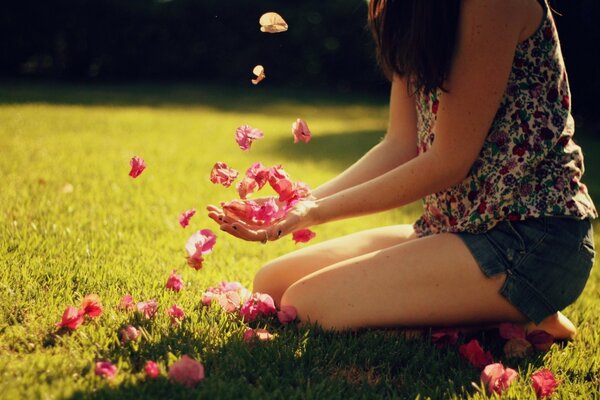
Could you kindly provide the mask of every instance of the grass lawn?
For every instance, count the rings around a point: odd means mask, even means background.
[[[209,228],[219,231],[203,210],[206,205],[236,198],[235,189],[212,185],[207,178],[214,163],[221,160],[242,172],[257,160],[269,166],[280,162],[292,178],[316,186],[340,172],[383,136],[387,120],[386,102],[355,96],[342,98],[327,94],[279,92],[264,86],[233,89],[192,85],[93,87],[0,83],[0,398],[283,398],[287,399],[372,398],[488,398],[471,385],[479,380],[479,371],[459,358],[457,347],[472,337],[461,337],[459,344],[440,350],[426,338],[409,340],[392,329],[339,334],[325,333],[313,327],[281,326],[275,321],[264,325],[277,336],[273,341],[248,344],[241,340],[247,324],[215,307],[202,307],[201,293],[222,281],[239,281],[250,289],[254,273],[263,263],[297,247],[290,238],[264,246],[219,234],[214,253],[207,256],[204,268],[198,272],[186,265],[184,245],[193,230]],[[582,297],[564,312],[580,327],[577,341],[553,345],[548,353],[536,353],[524,359],[507,360],[502,353],[502,342],[493,330],[473,335],[499,360],[518,371],[521,376],[502,397],[519,399],[536,398],[528,377],[539,368],[550,368],[561,382],[555,398],[600,398],[600,296],[600,273],[597,265]],[[420,212],[418,203],[400,210],[317,227],[315,242],[374,226],[412,222]],[[97,292],[104,306],[104,314],[71,333],[57,335],[55,325],[68,305],[78,306],[85,295]],[[169,382],[165,375],[170,365],[184,353],[204,362],[207,378],[192,390]],[[586,155],[587,181],[595,198],[600,200],[600,138],[580,134]],[[160,310],[153,321],[144,321],[116,307],[127,292],[137,301],[157,299]],[[264,130],[265,139],[255,142],[250,152],[242,152],[232,139],[236,127],[246,123]],[[310,143],[294,145],[289,127],[297,117],[306,119],[315,137]],[[140,342],[120,345],[118,330],[131,322],[143,330]],[[94,375],[94,365],[97,360],[110,360],[119,367],[112,382]],[[129,177],[129,159],[136,154],[146,159],[147,170],[136,180]],[[184,277],[185,287],[179,294],[165,289],[165,282],[173,268]],[[176,302],[188,314],[180,326],[172,326],[165,310]],[[162,368],[163,376],[153,381],[144,377],[143,366],[146,360],[155,360]],[[178,213],[193,207],[199,210],[187,230],[178,226]],[[600,246],[600,226],[596,225],[596,246]]]

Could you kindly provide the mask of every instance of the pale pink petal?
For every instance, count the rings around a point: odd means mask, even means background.
[[[122,298],[120,303],[119,308],[126,311],[131,311],[135,309],[135,305],[132,297],[129,293]]]
[[[153,299],[143,302],[139,302],[136,306],[139,313],[143,315],[145,319],[151,319],[156,315],[158,308],[158,303]]]
[[[88,317],[94,318],[99,317],[103,312],[103,307],[100,300],[99,296],[96,294],[90,294],[85,297],[82,302],[81,309],[85,315],[90,316]]]
[[[555,390],[559,386],[559,382],[555,378],[553,374],[550,370],[546,369],[542,369],[532,374],[531,379],[534,390],[538,399],[546,398],[547,397],[551,397]]]
[[[509,340],[514,338],[518,338],[525,339],[525,328],[521,325],[510,323],[503,323],[499,325],[499,333],[502,338]]]
[[[225,187],[228,188],[238,176],[240,174],[236,170],[228,167],[225,163],[221,162],[217,162],[213,167],[211,171],[210,177],[210,181],[215,184],[221,184]]]
[[[241,307],[241,299],[239,295],[236,291],[229,291],[222,294],[217,297],[219,304],[223,309],[225,311],[229,313],[233,312],[237,310]]]
[[[301,141],[305,143],[309,142],[311,138],[311,133],[305,121],[299,118],[292,124],[292,133],[294,137],[294,143],[297,143]]]
[[[130,161],[131,171],[130,169],[129,175],[133,178],[137,178],[144,170],[146,168],[145,161],[141,158],[137,156],[134,156]]]
[[[240,309],[240,314],[245,322],[249,322],[253,321],[260,316],[263,315],[275,314],[277,312],[272,297],[267,294],[260,293],[256,292],[258,293],[253,293],[251,297],[246,300],[243,304]]]
[[[154,379],[160,376],[160,371],[159,367],[157,363],[153,361],[147,361],[144,367],[145,372],[148,377]]]
[[[170,367],[168,375],[169,379],[190,388],[195,386],[205,378],[204,365],[186,355],[183,355],[181,359],[177,361]]]
[[[280,311],[277,312],[277,316],[279,320],[282,324],[287,324],[295,320],[297,316],[297,311],[295,307],[289,305],[285,305],[281,307]]]
[[[103,377],[107,379],[113,379],[116,374],[117,370],[117,367],[110,362],[106,361],[99,361],[101,362],[96,362],[95,367],[95,375]]]
[[[198,231],[191,235],[187,242],[185,246],[189,256],[191,257],[199,253],[203,255],[207,254],[211,252],[216,242],[216,235],[209,229],[204,229]]]
[[[179,224],[180,224],[182,228],[186,228],[189,224],[191,218],[195,215],[197,209],[193,208],[192,208],[180,214],[179,219]]]
[[[184,284],[183,280],[181,276],[176,274],[176,270],[173,270],[170,275],[166,283],[165,287],[168,289],[174,290],[174,291],[178,292],[183,288]]]
[[[252,127],[248,125],[242,125],[236,129],[235,139],[240,148],[245,151],[249,150],[254,140],[262,139],[264,136],[263,132],[258,129]]]
[[[309,229],[302,229],[294,232],[293,231],[292,238],[296,244],[299,243],[304,243],[308,242],[313,239],[316,235],[317,234]]]
[[[132,325],[128,325],[126,326],[120,330],[119,335],[122,344],[125,344],[131,341],[137,341],[140,337],[140,331]]]
[[[484,384],[489,394],[494,393],[500,394],[510,386],[514,380],[518,377],[518,373],[514,370],[510,368],[506,368],[500,363],[486,365],[481,374],[481,380]]]
[[[70,330],[74,330],[78,328],[82,324],[84,320],[84,312],[73,306],[68,306],[63,313],[61,321],[55,325],[60,328],[66,328]]]

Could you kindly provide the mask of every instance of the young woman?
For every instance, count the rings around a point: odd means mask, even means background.
[[[209,205],[209,216],[220,224],[222,230],[248,241],[275,240],[300,228],[396,208],[423,198],[423,214],[414,225],[386,226],[330,240],[287,254],[265,265],[256,275],[253,290],[270,294],[278,304],[295,306],[301,320],[316,322],[327,329],[338,330],[371,327],[461,326],[511,321],[546,330],[558,338],[572,338],[576,328],[559,312],[578,298],[587,280],[595,257],[591,219],[598,215],[581,179],[584,167],[581,149],[573,142],[574,124],[570,112],[570,93],[554,21],[545,0],[370,0],[369,17],[381,64],[391,81],[389,128],[384,139],[344,172],[315,190],[312,199],[300,202],[283,220],[262,228],[225,216],[220,209]]]

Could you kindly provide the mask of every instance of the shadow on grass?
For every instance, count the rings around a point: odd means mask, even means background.
[[[501,359],[503,341],[499,337],[496,329],[462,337],[457,345],[439,349],[430,344],[429,338],[407,339],[398,330],[367,330],[355,333],[328,333],[314,327],[292,326],[269,329],[278,335],[274,341],[245,343],[240,338],[232,337],[223,346],[203,352],[201,343],[184,330],[177,331],[153,344],[141,344],[140,352],[146,357],[155,356],[168,349],[178,354],[201,354],[207,377],[192,390],[170,382],[164,375],[156,380],[145,379],[106,386],[92,392],[80,391],[72,395],[73,399],[95,398],[126,399],[204,398],[235,399],[273,398],[278,399],[333,398],[446,398],[474,393],[471,382],[479,382],[480,371],[461,359],[457,347],[475,337],[485,349],[492,351],[496,360]],[[525,359],[502,361],[505,365],[524,370],[528,368],[538,369],[543,363],[543,353],[538,353]],[[128,354],[127,348],[116,348],[108,357],[130,359],[132,365],[136,365],[141,354]]]
[[[364,93],[339,93],[323,91],[310,91],[304,88],[294,89],[264,86],[243,86],[190,83],[162,83],[87,84],[83,85],[59,83],[11,82],[0,82],[0,104],[45,103],[49,104],[121,107],[128,106],[165,107],[192,107],[205,106],[228,112],[259,113],[283,112],[292,114],[294,107],[303,106],[338,108],[359,104],[368,107],[381,107],[387,100],[379,94],[373,94],[365,97]]]
[[[367,130],[363,131],[355,131],[341,134],[327,133],[315,135],[311,141],[307,143],[299,143],[295,145],[290,145],[290,138],[281,138],[274,145],[273,151],[280,157],[292,160],[308,160],[318,162],[322,161],[335,163],[344,166],[348,166],[358,159],[381,140],[384,134],[381,130]]]

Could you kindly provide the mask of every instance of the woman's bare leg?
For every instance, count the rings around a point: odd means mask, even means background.
[[[319,269],[291,285],[284,293],[280,304],[296,306],[301,320],[316,322],[325,328],[334,330],[375,327],[453,326],[499,322],[525,322],[526,318],[499,293],[506,276],[502,274],[489,278],[484,275],[466,246],[458,236],[450,234],[440,234],[409,241],[339,262],[328,267]]]
[[[396,225],[372,229],[326,241],[289,253],[270,262],[261,268],[255,276],[253,287],[254,292],[267,293],[272,296],[276,304],[280,303],[281,295],[296,281],[314,272],[342,261],[385,248],[397,245],[416,238],[412,225]]]

